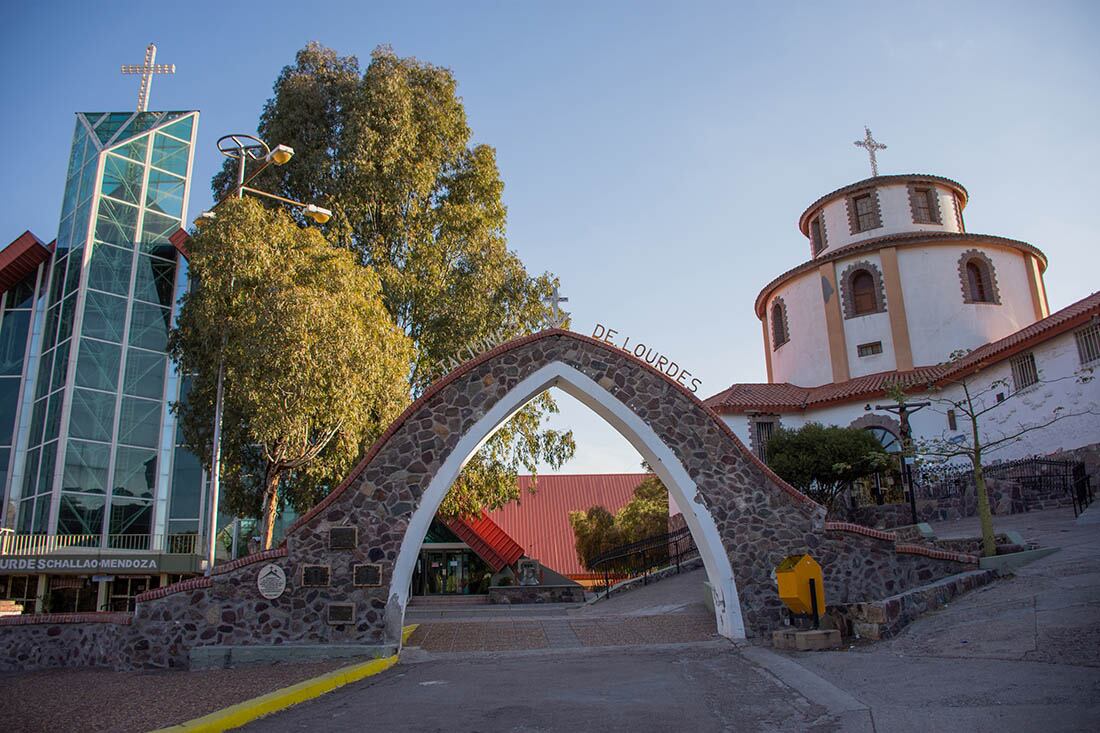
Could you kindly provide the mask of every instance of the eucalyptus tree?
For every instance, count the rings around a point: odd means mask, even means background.
[[[407,369],[407,391],[414,398],[452,361],[468,353],[468,346],[502,332],[513,338],[540,329],[548,311],[544,303],[557,281],[548,273],[530,275],[519,257],[507,248],[503,184],[492,146],[474,143],[452,71],[412,58],[400,58],[386,46],[376,49],[364,71],[357,60],[311,42],[281,71],[257,127],[261,138],[294,147],[295,157],[290,165],[269,168],[256,179],[261,188],[299,200],[316,202],[335,213],[322,232],[329,241],[354,253],[359,263],[378,272],[383,305],[415,346]],[[543,394],[518,413],[472,458],[440,510],[446,514],[471,513],[500,506],[519,495],[515,476],[522,469],[534,474],[540,461],[557,467],[574,455],[573,434],[544,428],[543,418],[557,409],[549,394]],[[236,181],[229,165],[213,179],[214,192],[225,193]]]
[[[358,266],[352,253],[333,247],[316,229],[300,227],[285,211],[268,209],[252,199],[230,199],[218,208],[216,219],[199,230],[188,244],[194,287],[184,298],[177,329],[172,334],[170,349],[182,372],[192,377],[186,400],[177,406],[186,441],[209,465],[218,365],[224,365],[225,385],[221,474],[230,511],[260,517],[262,547],[268,548],[281,499],[303,510],[352,467],[362,451],[408,403],[404,379],[413,350],[411,340],[396,326],[382,303],[380,279],[372,269]]]

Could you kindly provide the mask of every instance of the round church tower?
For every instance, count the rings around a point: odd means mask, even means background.
[[[974,348],[1009,335],[1050,314],[1042,275],[1048,265],[1044,253],[1026,242],[965,232],[963,212],[969,197],[965,188],[953,180],[927,174],[875,176],[833,191],[811,204],[799,219],[799,228],[810,244],[810,259],[772,281],[757,296],[755,307],[763,326],[769,382],[811,387],[877,373],[942,364],[954,350]]]

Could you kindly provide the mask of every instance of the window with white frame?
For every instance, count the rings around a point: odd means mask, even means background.
[[[1100,322],[1097,322],[1075,332],[1075,337],[1081,365],[1100,360]]]

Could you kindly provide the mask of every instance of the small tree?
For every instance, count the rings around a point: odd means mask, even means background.
[[[831,510],[838,495],[857,479],[885,468],[889,465],[889,455],[871,433],[863,429],[827,426],[812,421],[797,429],[778,428],[769,439],[767,445],[767,463],[779,476],[803,493]]]
[[[196,286],[184,297],[178,328],[173,332],[169,349],[184,374],[193,375],[189,395],[177,406],[187,444],[210,466],[218,364],[224,365],[224,395],[222,471],[228,507],[239,513],[260,515],[262,547],[269,549],[281,495],[297,507],[308,506],[344,475],[367,445],[408,402],[406,375],[412,352],[411,343],[390,318],[381,301],[379,280],[372,269],[358,265],[352,253],[331,246],[315,229],[299,227],[285,212],[268,210],[252,199],[233,199],[219,206],[216,220],[197,232],[189,244],[191,272]]]
[[[614,515],[606,507],[594,506],[585,512],[570,512],[570,522],[575,534],[577,555],[585,567],[591,568],[591,561],[600,554],[617,547],[667,533],[668,529],[668,490],[655,474],[650,473],[634,490],[632,499]]]
[[[987,456],[1023,440],[1025,435],[1043,429],[1064,418],[1099,413],[1092,409],[1067,410],[1061,405],[1055,406],[1047,416],[1025,423],[1012,425],[1008,430],[983,429],[984,423],[998,413],[1006,412],[1022,392],[1013,389],[1008,378],[995,379],[984,385],[978,378],[979,370],[939,379],[928,387],[932,409],[943,414],[952,409],[965,423],[968,432],[948,437],[945,431],[940,436],[916,440],[917,455],[939,462],[965,459],[971,464],[976,488],[978,512],[981,526],[983,555],[992,556],[997,553],[983,464]],[[1069,380],[1083,384],[1093,380],[1092,369],[1086,367],[1071,375],[1044,381],[1037,369],[1040,384],[1048,384]],[[948,374],[969,354],[969,350],[960,350],[952,353],[944,367]],[[896,386],[890,393],[894,400],[905,400],[905,394]],[[956,394],[950,397],[942,393],[949,388],[956,388]]]

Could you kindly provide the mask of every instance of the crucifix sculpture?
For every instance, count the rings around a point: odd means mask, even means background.
[[[561,309],[560,303],[569,302],[569,298],[560,296],[559,288],[555,285],[550,296],[543,301],[552,308],[553,313],[548,319],[548,325],[553,328],[561,328],[570,314]]]
[[[157,74],[175,74],[175,64],[155,64],[157,50],[155,45],[151,43],[146,50],[144,65],[121,65],[121,73],[125,75],[134,74],[141,74],[141,79],[137,107],[137,111],[142,112],[148,111],[148,106],[152,75]]]
[[[869,155],[873,178],[878,176],[878,171],[876,153],[877,150],[885,150],[887,146],[878,142],[873,139],[872,134],[869,128],[865,126],[865,138],[859,141],[855,141],[854,145],[866,149]]]

